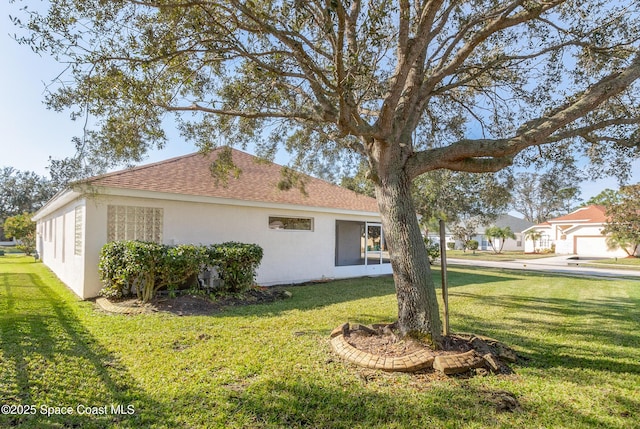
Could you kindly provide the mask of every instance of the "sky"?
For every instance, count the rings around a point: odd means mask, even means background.
[[[44,176],[48,176],[47,168],[49,157],[60,159],[74,155],[73,137],[82,135],[82,122],[71,120],[67,112],[58,113],[47,109],[44,103],[44,96],[47,84],[63,71],[64,66],[56,63],[53,59],[36,55],[28,47],[19,45],[11,36],[17,31],[9,19],[9,15],[19,15],[20,4],[9,4],[7,0],[1,0],[0,5],[0,56],[2,63],[0,70],[0,167],[10,167],[24,171],[32,171]],[[164,149],[151,152],[145,162],[155,162],[196,151],[194,145],[184,141],[177,132],[168,131],[170,139]],[[593,182],[581,183],[582,197],[586,201],[606,188],[617,189],[619,185],[614,177]],[[640,183],[640,159],[634,163],[634,173],[631,183]],[[281,154],[276,160],[281,163],[287,163]]]

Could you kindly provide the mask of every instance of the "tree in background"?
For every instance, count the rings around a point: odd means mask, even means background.
[[[594,205],[600,205],[606,207],[619,202],[620,197],[617,191],[612,190],[608,188],[602,191],[597,195],[591,198],[583,204],[583,206]]]
[[[528,230],[524,235],[526,241],[527,239],[531,240],[533,245],[534,253],[537,253],[536,244],[536,242],[540,240],[542,237],[542,233],[538,231],[534,230]]]
[[[624,175],[638,143],[640,56],[640,3],[566,0],[481,2],[476,0],[364,2],[360,0],[256,1],[224,0],[212,2],[51,0],[46,14],[31,12],[23,25],[30,33],[21,40],[39,53],[50,53],[66,66],[56,90],[47,97],[48,106],[60,110],[72,108],[72,118],[91,118],[96,127],[86,131],[85,149],[113,160],[139,161],[148,149],[165,145],[164,116],[175,112],[182,133],[206,150],[221,141],[243,146],[257,141],[258,153],[272,156],[281,144],[297,156],[291,166],[319,172],[328,165],[339,166],[346,156],[365,159],[373,183],[390,252],[398,303],[398,324],[402,334],[413,334],[440,343],[441,327],[435,289],[411,195],[413,181],[424,173],[444,169],[477,173],[498,171],[515,163],[563,159],[569,163],[583,155],[602,168]]]
[[[0,169],[0,219],[4,219],[8,217],[26,212],[34,212],[44,205],[55,193],[48,179],[33,172],[17,170],[11,167],[4,167]]]
[[[59,159],[49,158],[49,164],[47,168],[51,177],[50,182],[51,188],[57,192],[66,188],[70,183],[93,176],[100,174],[105,172],[108,166],[113,166],[116,164],[111,164],[107,165],[101,162],[94,162],[97,160],[86,160],[79,151],[78,156]]]
[[[33,172],[17,170],[11,167],[0,168],[0,227],[7,218],[27,212],[35,212],[45,204],[56,192],[48,179]],[[11,237],[0,228],[0,239],[3,235],[7,238]]]
[[[503,228],[496,226],[491,226],[485,229],[485,234],[488,238],[489,243],[496,254],[502,253],[505,242],[507,238],[516,239],[516,236],[509,226]],[[499,247],[496,247],[496,240],[500,241]]]
[[[621,248],[626,252],[628,256],[636,256],[640,247],[640,183],[635,185],[622,186],[617,193],[617,197],[607,201],[605,205],[607,215],[609,218],[602,232],[603,234],[608,236],[607,243],[614,248]]]
[[[463,251],[465,251],[469,248],[473,238],[477,233],[477,228],[480,221],[476,218],[467,218],[451,227],[451,233],[453,239],[461,242],[463,247]]]
[[[413,194],[416,210],[421,216],[421,221],[425,228],[433,230],[439,219],[447,221],[451,226],[459,225],[463,220],[473,218],[477,224],[485,224],[493,221],[500,215],[505,213],[511,198],[510,188],[511,184],[509,176],[489,173],[476,174],[446,170],[437,170],[423,174],[414,181]]]
[[[32,255],[36,249],[36,225],[34,221],[32,221],[32,214],[26,213],[8,217],[4,222],[4,233],[9,238],[15,238],[18,243],[16,247],[28,256]]]
[[[579,182],[573,174],[567,174],[565,168],[558,167],[541,174],[537,173],[520,173],[515,176],[513,192],[512,208],[522,214],[526,220],[538,224],[572,211],[579,201],[580,190],[577,185]]]

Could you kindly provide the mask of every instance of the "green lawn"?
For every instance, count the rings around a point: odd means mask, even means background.
[[[510,261],[524,259],[537,259],[555,256],[555,254],[531,253],[526,253],[519,251],[504,251],[501,253],[497,254],[491,250],[482,251],[476,250],[475,252],[470,250],[465,251],[459,250],[447,250],[447,257],[457,259],[472,259],[494,261]]]
[[[91,427],[156,428],[281,428],[300,427],[323,428],[631,428],[640,426],[640,282],[634,281],[593,280],[493,270],[457,269],[450,271],[451,324],[454,331],[480,333],[503,340],[527,358],[513,367],[515,375],[427,380],[426,376],[386,373],[357,368],[338,360],[329,349],[328,333],[343,321],[368,323],[393,320],[396,305],[390,278],[361,279],[290,288],[294,298],[273,304],[235,308],[211,316],[185,317],[163,314],[129,316],[103,314],[91,302],[80,302],[43,265],[25,257],[7,256],[0,258],[0,401],[14,413],[27,404],[35,415],[0,415],[0,427],[51,428]],[[513,412],[501,411],[495,400],[503,390],[515,394],[522,408]],[[70,407],[71,415],[46,415],[49,407]],[[111,404],[132,413],[112,413]]]
[[[635,257],[633,258],[624,258],[606,259],[589,261],[589,266],[596,267],[601,267],[604,265],[611,268],[627,269],[636,270],[640,270],[640,257]]]

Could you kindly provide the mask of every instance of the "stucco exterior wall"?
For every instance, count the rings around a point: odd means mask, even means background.
[[[580,256],[609,257],[623,257],[627,256],[623,249],[610,249],[606,242],[606,238],[601,233],[603,226],[597,224],[595,225],[587,225],[575,227],[570,230],[564,235],[559,235],[556,248],[556,253],[561,254],[576,254]]]
[[[104,195],[95,195],[84,200],[85,220],[84,249],[82,258],[73,259],[73,236],[67,232],[67,241],[71,240],[71,255],[66,253],[65,262],[73,261],[72,265],[63,262],[59,257],[51,258],[51,243],[44,243],[45,263],[82,298],[95,297],[101,288],[98,276],[99,251],[107,241],[107,209],[109,205],[116,205],[163,208],[162,240],[164,244],[208,244],[234,241],[258,244],[264,249],[264,256],[257,273],[257,283],[263,285],[295,283],[328,278],[342,278],[359,276],[388,274],[392,272],[390,264],[346,266],[335,266],[336,220],[379,222],[379,217],[369,215],[329,212],[310,209],[302,210],[286,206],[268,208],[248,205],[240,206],[215,203],[174,201],[165,199]],[[313,221],[313,231],[275,230],[269,228],[269,216],[311,217]],[[73,216],[74,205],[61,210]],[[73,225],[68,218],[66,231],[73,233]]]
[[[75,240],[76,226],[76,207],[80,207],[79,212],[82,219],[86,218],[85,208],[86,200],[78,199],[57,210],[37,222],[37,233],[36,244],[38,253],[43,262],[70,288],[83,299],[92,296],[86,294],[84,288],[84,249],[81,245],[79,249],[80,254],[76,254]],[[84,238],[86,234],[84,221],[82,221],[81,232]]]

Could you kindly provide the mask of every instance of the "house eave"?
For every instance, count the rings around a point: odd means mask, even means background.
[[[82,196],[82,192],[78,192],[78,191],[72,188],[67,188],[59,192],[32,216],[32,220],[36,222],[40,220],[53,213],[62,207],[76,200]]]

